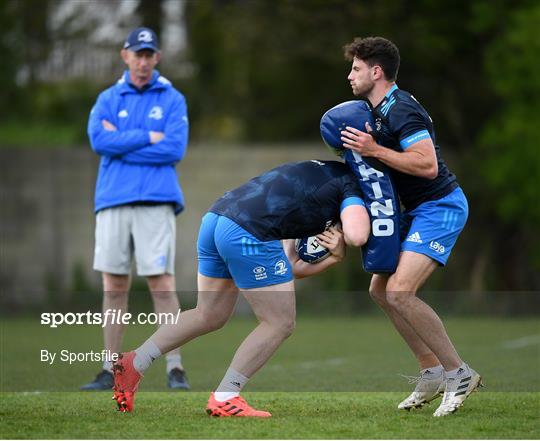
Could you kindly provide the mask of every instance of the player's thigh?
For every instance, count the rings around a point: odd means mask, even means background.
[[[387,293],[395,293],[414,294],[425,282],[438,266],[438,263],[428,256],[418,253],[410,251],[402,251],[400,255],[396,272],[389,277],[386,286]]]
[[[286,256],[280,240],[262,241],[228,218],[220,216],[216,226],[215,241],[218,252],[223,259],[236,285],[241,289],[259,289],[271,286],[284,284],[293,280],[293,276],[291,264]]]
[[[115,275],[126,275],[130,273],[133,253],[133,245],[131,235],[133,222],[132,221],[132,211],[130,206],[121,206],[106,209],[99,211],[96,216],[95,240],[94,263],[94,270]]]
[[[271,323],[280,323],[286,326],[293,327],[296,315],[295,289],[293,279],[289,282],[252,289],[243,289],[242,293],[252,308],[255,314],[260,321]]]
[[[423,203],[404,215],[411,220],[410,226],[402,242],[401,251],[409,251],[425,255],[438,262],[441,266],[445,265],[458,238],[466,223],[468,216],[468,204],[462,190],[458,187],[448,195],[440,199]]]
[[[218,251],[215,240],[217,224],[220,216],[210,212],[204,215],[202,219],[197,242],[198,270],[197,281],[198,293],[197,308],[209,321],[213,322],[226,320],[232,313],[238,297],[238,290],[228,270],[227,265]]]
[[[215,278],[206,276],[198,273],[198,287],[197,310],[203,315],[205,320],[215,325],[220,326],[224,324],[229,318],[233,312],[235,307],[239,291],[232,279]]]
[[[142,205],[132,207],[134,212],[133,221],[133,237],[138,276],[154,276],[162,274],[174,274],[175,249],[176,235],[176,222],[173,205],[168,204],[148,206]]]

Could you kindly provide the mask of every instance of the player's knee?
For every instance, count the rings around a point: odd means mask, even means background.
[[[294,318],[289,318],[291,319],[284,320],[279,322],[275,327],[279,335],[283,340],[291,336],[294,331],[296,324],[296,322]]]
[[[175,283],[174,276],[167,274],[161,274],[163,275],[151,276],[147,277],[147,281],[149,289],[152,293],[157,292],[175,292]]]
[[[396,274],[392,275],[387,282],[386,289],[387,293],[393,292],[394,293],[402,293],[410,295],[415,295],[415,289],[408,280]]]
[[[154,299],[158,301],[166,301],[177,298],[177,292],[173,291],[151,290],[151,294]]]
[[[369,293],[371,297],[378,305],[383,306],[387,305],[386,293],[387,285],[387,278],[379,275],[376,275],[372,277],[369,288]]]
[[[107,274],[103,274],[103,286],[105,295],[114,296],[116,297],[121,296],[125,296],[128,294],[130,282],[129,277],[130,276]]]
[[[395,283],[391,284],[389,283],[387,286],[386,300],[392,307],[397,308],[406,307],[409,302],[410,302],[411,298],[415,296],[415,292],[411,290],[404,284],[400,285]]]
[[[197,308],[197,313],[198,311],[200,317],[200,321],[202,326],[206,332],[211,332],[222,328],[227,322],[229,318],[229,315],[225,314],[221,311],[205,309]]]
[[[374,301],[379,305],[383,305],[387,303],[386,295],[386,291],[385,290],[371,284],[369,288],[369,293],[373,301]]]
[[[104,288],[104,296],[111,300],[122,300],[128,297],[128,290],[126,287],[122,286],[107,286],[105,287]]]

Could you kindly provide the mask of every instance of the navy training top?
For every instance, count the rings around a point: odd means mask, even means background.
[[[432,120],[428,113],[412,95],[394,85],[379,104],[373,108],[373,116],[375,120],[375,131],[377,142],[382,145],[396,151],[403,151],[416,142],[429,137],[433,142],[438,163],[438,175],[434,180],[411,175],[390,169],[393,180],[401,201],[407,210],[411,210],[426,201],[439,199],[445,196],[458,187],[455,175],[451,173],[442,158],[439,147],[436,142],[435,133]]]
[[[346,202],[363,206],[362,193],[354,176],[347,165],[336,161],[311,160],[307,161],[286,163],[271,170],[226,193],[213,204],[209,211],[226,217],[234,221],[261,241],[265,241],[307,237],[321,233],[327,227],[328,223],[338,221],[344,199],[351,198]]]

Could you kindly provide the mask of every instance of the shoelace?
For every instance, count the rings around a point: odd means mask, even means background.
[[[422,378],[422,376],[412,376],[401,374],[397,374],[400,376],[404,378],[408,381],[408,384],[416,384],[420,382]]]

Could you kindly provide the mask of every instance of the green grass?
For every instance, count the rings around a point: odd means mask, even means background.
[[[209,391],[216,387],[236,347],[255,324],[254,320],[235,317],[224,329],[191,342],[182,351],[193,392],[183,393],[166,392],[163,359],[147,372],[138,397],[136,412],[131,416],[115,412],[108,393],[78,393],[78,387],[92,378],[100,367],[97,363],[59,363],[49,366],[39,361],[39,350],[97,351],[101,349],[101,329],[97,326],[70,326],[53,329],[40,325],[38,319],[3,319],[1,324],[0,371],[0,437],[7,438],[193,438],[201,439],[294,438],[539,438],[540,378],[539,324],[537,319],[468,318],[444,320],[447,328],[462,356],[483,375],[487,388],[472,396],[457,414],[441,420],[431,417],[437,403],[415,413],[397,412],[396,405],[412,387],[397,374],[415,374],[416,363],[385,317],[354,317],[326,318],[299,317],[296,331],[264,368],[250,381],[245,396],[255,404],[272,412],[274,417],[268,421],[209,419],[203,411]],[[152,331],[153,327],[131,326],[126,336],[125,347],[131,348],[141,343]]]
[[[248,400],[273,412],[273,418],[268,420],[226,419],[210,418],[203,412],[208,393],[186,393],[148,392],[139,394],[135,414],[122,414],[114,410],[108,393],[65,393],[3,394],[1,412],[1,438],[40,438],[63,439],[67,438],[176,439],[357,439],[362,438],[401,439],[405,438],[424,439],[506,439],[536,438],[540,435],[538,419],[539,397],[537,393],[478,393],[467,401],[465,407],[450,417],[436,419],[431,415],[435,405],[410,413],[397,411],[395,405],[403,395],[396,393],[273,393],[245,393]]]

